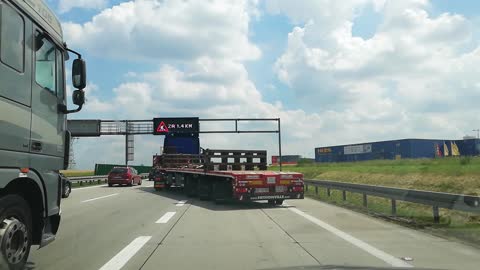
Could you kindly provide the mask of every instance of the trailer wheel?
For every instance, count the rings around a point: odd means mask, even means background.
[[[206,177],[201,177],[198,182],[198,186],[197,193],[199,197],[200,200],[208,200],[212,198],[212,185],[210,181],[206,179],[208,178]]]
[[[0,199],[0,266],[5,266],[9,269],[17,270],[24,269],[30,251],[32,236],[32,220],[30,207],[22,197],[18,195],[7,195]]]
[[[213,199],[216,205],[217,204],[221,204],[224,200],[224,196],[221,183],[219,182],[215,182],[213,185]]]
[[[231,192],[229,192],[229,187],[231,187],[231,182],[228,180],[222,180],[224,179],[217,181],[213,184],[213,192],[212,190],[214,202],[217,204],[221,204],[226,202],[230,197],[231,199]]]
[[[192,177],[191,176],[187,176],[185,182],[185,192],[188,197],[194,197],[196,194],[197,196],[197,191],[198,181]]]

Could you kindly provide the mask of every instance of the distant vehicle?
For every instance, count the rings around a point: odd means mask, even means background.
[[[115,184],[122,185],[132,186],[136,184],[141,185],[142,183],[142,179],[141,177],[138,173],[135,168],[131,167],[115,167],[109,172],[108,177],[108,186],[111,187]]]
[[[24,269],[32,245],[45,246],[54,240],[60,224],[61,180],[58,171],[68,168],[70,139],[70,133],[67,129],[67,114],[80,111],[85,101],[86,65],[80,54],[68,48],[64,41],[60,22],[42,0],[4,0],[0,2],[1,31],[0,48],[0,189],[0,268],[15,269]],[[70,74],[74,90],[71,95],[74,105],[79,106],[72,110],[67,108],[66,74]],[[71,71],[66,72],[65,62],[69,57],[69,52],[76,55]]]
[[[149,172],[148,176],[148,180],[150,181],[153,181],[154,179],[155,169],[153,169]]]
[[[158,168],[154,168],[156,169],[152,169],[149,173],[148,178],[149,181],[153,181],[157,178],[162,175],[162,171]]]
[[[60,176],[62,180],[62,198],[68,198],[71,192],[72,188],[71,182],[68,179],[64,174],[60,173]]]

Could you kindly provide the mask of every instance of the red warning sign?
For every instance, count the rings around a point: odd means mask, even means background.
[[[164,121],[161,121],[156,130],[157,133],[168,133],[169,131],[167,126]]]
[[[192,134],[199,133],[199,117],[180,117],[182,118],[174,117],[164,117],[162,118],[153,118],[153,135],[179,134],[181,133],[186,134]]]

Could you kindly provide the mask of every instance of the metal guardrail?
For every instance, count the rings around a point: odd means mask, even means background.
[[[73,183],[77,183],[81,186],[85,185],[84,184],[88,185],[97,184],[107,183],[107,175],[104,175],[100,176],[93,176],[73,177],[67,177],[68,180]]]
[[[107,175],[103,175],[99,176],[90,176],[74,177],[67,177],[71,182],[75,182],[89,180],[106,179],[107,177]]]
[[[480,197],[467,195],[416,190],[390,187],[368,185],[362,184],[345,183],[341,182],[321,180],[304,180],[306,192],[310,186],[315,187],[315,192],[318,196],[318,187],[326,188],[328,197],[330,195],[332,190],[342,190],[342,199],[346,201],[346,192],[358,193],[363,194],[363,206],[368,208],[367,196],[372,196],[386,198],[391,200],[391,212],[393,216],[396,216],[397,209],[396,205],[396,201],[403,201],[432,206],[434,221],[436,223],[440,222],[439,208],[449,209],[477,214],[480,214]]]
[[[99,184],[103,183],[107,183],[107,179],[108,175],[101,175],[99,176],[92,176],[72,177],[67,177],[68,180],[73,183],[79,183],[80,187],[81,186],[84,184],[92,184],[96,183]],[[143,173],[139,175],[143,178],[141,179],[145,179],[148,177],[148,173]]]

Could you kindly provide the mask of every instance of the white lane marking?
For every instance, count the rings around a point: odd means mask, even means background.
[[[151,239],[151,236],[140,236],[135,239],[128,245],[124,248],[108,262],[99,269],[101,270],[118,270],[122,268],[129,260],[132,257]]]
[[[82,201],[81,203],[89,202],[97,200],[102,199],[109,197],[115,196],[119,194],[120,193],[114,193],[116,194],[112,194],[104,196],[99,197],[86,200]]]
[[[302,211],[292,207],[293,208],[289,208],[291,211],[303,217],[330,232],[350,243],[374,256],[383,261],[395,267],[413,267],[413,266],[401,260],[370,245],[366,243],[361,240],[354,237],[349,234],[342,231]]]
[[[187,201],[188,200],[180,200],[182,201],[178,201],[176,204],[176,206],[184,206]]]
[[[166,223],[177,213],[175,212],[168,212],[164,214],[160,219],[155,222],[157,223]]]
[[[96,185],[94,186],[88,187],[76,188],[72,188],[72,192],[76,190],[81,190],[95,188],[104,187],[108,185]]]

